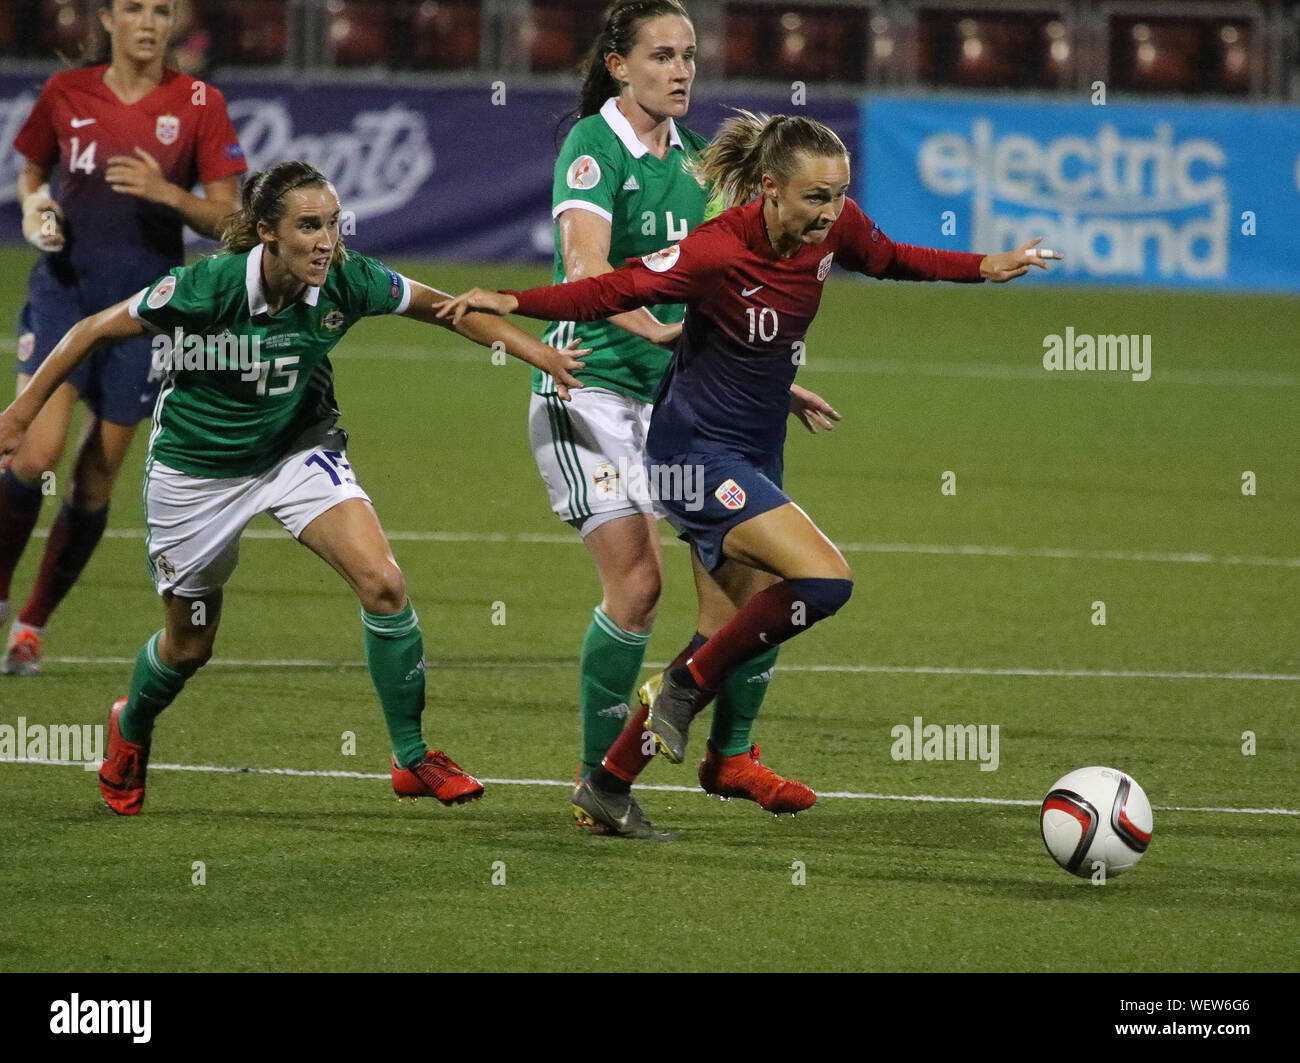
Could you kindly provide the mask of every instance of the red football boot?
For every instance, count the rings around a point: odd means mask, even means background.
[[[119,715],[128,702],[125,697],[115,702],[110,712],[107,756],[100,766],[99,781],[102,794],[109,808],[118,815],[136,815],[141,811],[144,799],[146,774],[150,745],[132,743],[122,737],[119,727]]]
[[[423,760],[410,769],[400,768],[394,757],[391,762],[393,789],[400,799],[407,796],[413,800],[423,796],[433,796],[446,806],[470,802],[482,796],[485,787],[478,780],[465,772],[441,751],[428,751]]]
[[[725,798],[740,798],[754,801],[768,812],[793,814],[807,809],[814,805],[817,799],[814,791],[801,782],[784,778],[761,763],[759,746],[753,744],[748,752],[726,757],[720,756],[709,742],[706,757],[699,767],[699,782],[706,793]]]

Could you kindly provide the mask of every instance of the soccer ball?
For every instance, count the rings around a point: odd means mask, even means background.
[[[1093,765],[1071,772],[1058,780],[1044,799],[1040,813],[1041,834],[1048,851],[1062,868],[1080,877],[1092,877],[1101,863],[1106,876],[1116,876],[1135,866],[1149,845],[1153,828],[1152,810],[1145,792],[1131,777],[1115,769]]]

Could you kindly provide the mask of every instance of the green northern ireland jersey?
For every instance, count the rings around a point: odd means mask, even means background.
[[[555,220],[567,209],[582,209],[594,213],[612,225],[608,261],[617,269],[629,258],[645,255],[680,241],[706,219],[707,194],[686,166],[708,141],[670,120],[670,148],[664,160],[656,157],[638,140],[630,124],[611,97],[598,112],[577,122],[564,142],[555,166],[552,215]],[[607,388],[651,402],[672,353],[605,321],[549,323],[544,340],[557,348],[576,338],[593,353],[583,357],[587,367],[575,375],[588,386]],[[663,323],[681,322],[685,311],[681,304],[654,307],[653,314]],[[554,394],[554,382],[548,375],[534,369],[531,387],[539,394]],[[553,284],[566,280],[557,219]]]
[[[154,331],[153,363],[164,375],[150,437],[150,458],[190,475],[213,478],[250,476],[264,472],[288,454],[296,439],[312,427],[337,420],[329,352],[361,317],[404,311],[410,300],[408,280],[375,260],[351,251],[345,263],[332,265],[321,288],[308,287],[296,301],[270,315],[261,281],[262,245],[246,253],[218,255],[172,271],[131,300],[130,313]]]

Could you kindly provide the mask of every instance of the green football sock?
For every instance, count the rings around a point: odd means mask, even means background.
[[[778,653],[780,647],[773,647],[766,652],[740,665],[727,675],[717,697],[709,739],[714,748],[720,755],[731,756],[748,751],[751,745],[750,734],[771,679]]]
[[[140,650],[129,684],[127,704],[119,715],[118,726],[123,738],[132,743],[149,744],[157,716],[174,700],[186,683],[186,676],[163,663],[156,650],[163,631],[154,634]]]
[[[377,615],[362,609],[366,663],[381,703],[394,756],[399,766],[408,767],[423,758],[428,748],[422,736],[421,723],[425,694],[425,680],[422,637],[414,609],[409,602],[400,613],[393,615]]]
[[[623,728],[629,713],[629,703],[636,685],[650,634],[623,630],[597,606],[581,645],[579,707],[583,733],[581,774],[584,778],[598,765]]]

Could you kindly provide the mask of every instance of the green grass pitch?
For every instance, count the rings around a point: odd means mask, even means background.
[[[144,814],[119,820],[102,805],[93,773],[65,766],[0,763],[0,970],[607,970],[1200,971],[1293,969],[1300,932],[1300,816],[1178,809],[1300,809],[1298,439],[1300,302],[1292,299],[1057,288],[1037,276],[1004,288],[858,282],[841,274],[829,281],[800,381],[831,399],[846,418],[833,434],[813,438],[791,426],[786,487],[845,552],[856,573],[856,593],[844,612],[788,645],[755,735],[769,763],[827,793],[891,795],[902,799],[826,796],[808,815],[776,819],[745,803],[711,801],[697,791],[647,790],[642,805],[684,839],[663,847],[588,837],[572,827],[564,787],[498,782],[474,806],[398,805],[385,778],[153,770]],[[600,588],[584,550],[551,515],[526,444],[527,372],[438,329],[398,320],[370,320],[352,330],[335,356],[351,459],[390,533],[422,619],[430,668],[425,733],[481,778],[571,780],[577,760],[575,652]],[[334,573],[263,519],[244,545],[213,662],[161,718],[152,753],[155,764],[383,774],[388,762],[382,719],[363,667],[356,605]],[[161,612],[145,573],[138,488],[145,443],[142,432],[116,496],[110,534],[48,634],[46,675],[32,681],[0,677],[0,723],[101,723]],[[1067,876],[1044,853],[1033,805],[925,802],[914,796],[1039,800],[1059,774],[1095,762],[1132,772],[1156,805],[1154,842],[1138,869],[1099,888]],[[1154,369],[1147,383],[1113,373],[1047,373],[1041,366],[1044,336],[1075,332],[1150,334]],[[926,723],[999,725],[999,765],[892,759],[890,729],[919,715]],[[665,661],[694,628],[686,550],[674,544],[649,661]],[[545,271],[405,262],[399,268],[448,290],[545,282]],[[31,255],[0,252],[0,321],[13,321]],[[653,763],[646,784],[691,786],[694,757],[685,766]],[[15,576],[14,599],[25,597],[40,554],[36,539]],[[956,494],[940,492],[944,472],[956,473]],[[1242,494],[1243,472],[1255,473],[1256,495]]]

